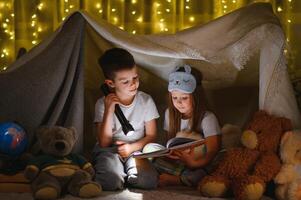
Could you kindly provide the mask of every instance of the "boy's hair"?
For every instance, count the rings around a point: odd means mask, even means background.
[[[200,132],[202,130],[198,130],[198,125],[200,121],[204,116],[206,109],[207,105],[206,107],[207,102],[205,96],[204,90],[202,86],[202,73],[196,69],[192,68],[191,74],[195,77],[197,84],[197,86],[193,93],[191,93],[193,98],[193,112],[192,117],[189,121],[189,122],[191,129],[190,131]],[[181,122],[182,114],[177,110],[173,104],[172,99],[171,93],[169,92],[168,98],[169,118],[169,122],[168,139],[175,137],[177,132],[179,132],[181,128]],[[179,71],[183,71],[185,69],[179,68],[178,72]]]
[[[98,60],[98,62],[103,72],[105,78],[107,79],[114,80],[115,76],[115,74],[113,73],[126,69],[131,69],[135,66],[135,62],[133,57],[127,50],[120,48],[113,48],[104,52],[104,53]]]

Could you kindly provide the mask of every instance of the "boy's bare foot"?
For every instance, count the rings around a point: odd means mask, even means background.
[[[164,173],[160,175],[159,178],[159,182],[158,186],[161,187],[173,185],[181,185],[180,176],[172,175]]]

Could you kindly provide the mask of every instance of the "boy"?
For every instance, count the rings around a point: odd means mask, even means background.
[[[114,93],[111,93],[105,97],[100,98],[96,103],[95,108],[95,117],[94,121],[97,127],[97,138],[98,142],[93,151],[94,166],[96,173],[95,179],[101,184],[104,190],[113,190],[122,189],[126,178],[126,180],[129,185],[146,189],[156,187],[158,175],[147,159],[136,160],[130,156],[133,152],[141,150],[146,144],[155,140],[156,136],[156,119],[159,115],[155,105],[151,97],[147,94],[138,90],[139,82],[138,70],[133,57],[128,51],[120,48],[114,48],[106,51],[98,60],[105,77],[105,82],[110,88],[114,89]],[[125,135],[123,131],[120,123],[114,113],[116,104],[118,104],[126,117],[133,127],[135,131],[133,135]]]

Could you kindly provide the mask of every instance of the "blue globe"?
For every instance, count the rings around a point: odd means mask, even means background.
[[[0,152],[4,154],[6,154],[10,156],[17,156],[24,152],[25,149],[28,143],[28,140],[27,135],[24,129],[19,125],[13,122],[3,122],[5,123],[0,123]]]

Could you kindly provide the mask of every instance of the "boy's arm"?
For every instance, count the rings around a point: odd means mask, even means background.
[[[105,97],[105,106],[104,110],[103,119],[101,123],[97,123],[97,139],[100,147],[107,147],[111,145],[112,143],[112,138],[113,132],[112,133],[113,122],[113,118],[115,109],[115,105],[120,101],[114,93],[112,93]]]
[[[132,143],[131,144],[131,148],[132,152],[140,150],[147,144],[155,141],[156,137],[157,130],[156,123],[156,119],[153,119],[145,123],[145,137],[142,138],[136,142]]]

